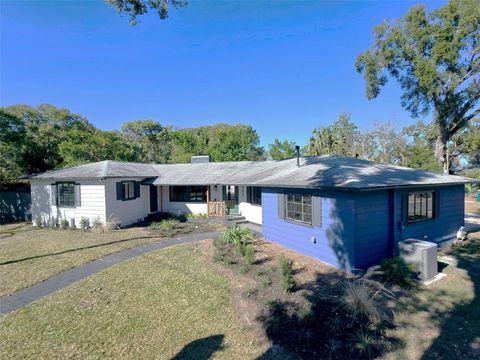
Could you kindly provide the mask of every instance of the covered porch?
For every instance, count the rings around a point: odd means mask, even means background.
[[[241,185],[216,184],[208,185],[158,185],[150,184],[150,212],[156,211],[173,213],[178,215],[191,213],[196,214],[200,214],[214,218],[244,217],[247,221],[259,224],[262,224],[261,193],[261,188]]]

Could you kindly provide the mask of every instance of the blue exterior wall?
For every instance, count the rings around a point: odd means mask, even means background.
[[[262,197],[263,231],[265,238],[304,254],[311,256],[344,270],[364,269],[379,263],[384,259],[393,255],[397,248],[397,242],[409,238],[415,238],[438,242],[454,238],[459,226],[464,225],[464,185],[449,186],[349,192],[345,191],[322,191],[286,189],[263,189]],[[278,216],[278,192],[287,193],[307,193],[321,197],[321,209],[322,223],[321,227],[311,227],[299,225],[282,219]],[[410,192],[435,190],[438,195],[439,207],[438,216],[433,220],[407,225],[404,220],[402,199]],[[316,237],[316,244],[311,241],[311,236]]]
[[[453,186],[435,187],[418,189],[398,190],[395,191],[395,202],[396,206],[395,213],[395,222],[396,226],[395,233],[395,240],[396,242],[410,238],[425,239],[426,241],[439,242],[454,239],[459,227],[464,225],[465,195],[465,190],[464,185],[455,185]],[[411,191],[422,191],[432,190],[437,192],[439,204],[438,209],[439,212],[436,218],[428,221],[411,224],[406,224],[402,217],[403,208],[401,207],[402,199],[402,195],[405,196]]]
[[[303,254],[308,255],[347,271],[353,270],[354,255],[353,253],[354,223],[353,211],[354,207],[353,193],[341,191],[317,191],[298,189],[269,189],[263,188],[262,193],[263,234],[267,240],[275,242]],[[297,193],[310,194],[321,197],[321,227],[315,227],[300,225],[278,217],[278,192],[287,193]],[[316,237],[316,243],[312,242],[311,237]]]
[[[355,268],[364,269],[374,264],[377,264],[386,258],[390,256],[393,239],[390,237],[393,235],[391,231],[392,226],[391,205],[391,190],[379,190],[375,191],[355,192],[355,208],[354,212],[355,224],[355,237],[354,241],[355,257]]]

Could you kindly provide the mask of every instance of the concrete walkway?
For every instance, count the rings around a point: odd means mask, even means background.
[[[6,314],[25,306],[56,291],[66,287],[87,277],[110,267],[116,264],[143,254],[175,245],[196,241],[215,238],[219,237],[220,233],[219,231],[203,233],[192,234],[181,237],[165,239],[149,244],[144,245],[121,251],[90,262],[54,276],[42,282],[9,295],[4,296],[0,298],[0,314]]]

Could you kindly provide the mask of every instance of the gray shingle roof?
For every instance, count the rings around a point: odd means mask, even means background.
[[[360,159],[336,156],[301,157],[299,168],[296,164],[296,159],[260,161],[222,162],[187,164],[166,164],[156,165],[107,161],[79,166],[75,168],[53,171],[31,177],[43,179],[90,178],[125,177],[157,177],[148,182],[158,185],[209,185],[213,184],[252,185],[274,187],[325,188],[339,188],[347,190],[406,186],[460,184],[474,181],[468,178],[390,165],[382,164]]]
[[[71,179],[100,178],[123,177],[136,177],[141,178],[157,176],[158,172],[154,165],[141,163],[133,163],[108,160],[104,161],[86,164],[70,168],[51,171],[39,174],[31,175],[30,178],[37,179]]]

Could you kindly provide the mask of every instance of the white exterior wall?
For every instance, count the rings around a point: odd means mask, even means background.
[[[140,181],[143,179],[135,178],[113,178],[105,180],[106,184],[105,188],[106,210],[106,216],[107,220],[110,218],[114,218],[119,220],[121,226],[126,226],[141,221],[149,214],[150,208],[150,193],[148,185],[140,185],[140,197],[132,200],[117,200],[116,187],[116,182],[127,181]]]
[[[261,225],[262,223],[262,205],[257,205],[251,204],[247,202],[247,191],[246,186],[239,186],[239,211],[242,216],[244,216],[247,221]]]
[[[75,207],[58,207],[51,202],[51,184],[56,184],[55,180],[33,180],[31,182],[31,192],[32,204],[31,208],[32,214],[32,220],[35,225],[36,218],[41,218],[44,224],[49,224],[52,218],[58,219],[58,222],[63,219],[69,220],[74,218],[76,226],[80,227],[80,219],[83,217],[89,218],[91,224],[97,217],[103,222],[105,222],[105,181],[96,179],[86,180],[71,179],[66,181],[73,181],[80,185],[81,206]]]

